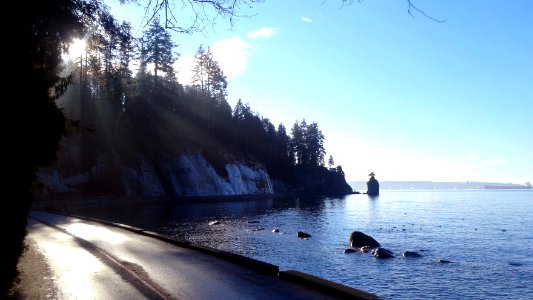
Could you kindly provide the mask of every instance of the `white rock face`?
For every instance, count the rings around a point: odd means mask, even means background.
[[[257,165],[252,165],[241,162],[233,162],[225,166],[227,174],[219,175],[213,167],[199,154],[184,154],[170,161],[166,161],[157,168],[149,161],[142,159],[139,168],[123,167],[120,171],[121,175],[117,180],[117,189],[121,190],[122,196],[131,197],[157,197],[166,196],[170,197],[183,196],[239,195],[244,194],[270,194],[274,192],[271,180],[264,167]],[[76,192],[81,184],[91,181],[100,174],[105,173],[106,166],[99,163],[98,167],[93,167],[88,175],[86,173],[68,177],[63,176],[58,170],[53,168],[42,171],[37,175],[45,187],[45,191],[49,191],[57,193]]]
[[[174,195],[181,196],[198,196],[221,195],[258,194],[269,194],[273,193],[271,181],[269,176],[264,168],[248,166],[242,163],[237,163],[227,164],[226,167],[228,178],[221,177],[216,171],[201,155],[195,154],[190,154],[186,155],[182,155],[175,160],[167,165],[170,176],[170,180]]]

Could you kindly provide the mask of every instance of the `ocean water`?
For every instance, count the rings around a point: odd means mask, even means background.
[[[385,299],[533,299],[533,190],[434,190],[430,191],[383,191],[380,196],[373,198],[364,195],[351,195],[341,198],[294,198],[231,202],[135,207],[97,211],[85,210],[86,215],[142,227],[196,243],[243,255],[277,265],[283,270],[297,270],[373,293]],[[375,238],[383,247],[392,251],[396,257],[392,259],[377,259],[370,254],[360,252],[345,254],[344,250],[349,247],[349,236],[352,231],[361,231]],[[417,258],[406,258],[401,255],[405,251],[415,251],[423,256]],[[309,239],[297,239],[298,230],[311,234]],[[441,260],[451,261],[444,264]]]

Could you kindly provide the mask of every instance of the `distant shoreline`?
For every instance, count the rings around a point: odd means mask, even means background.
[[[532,189],[532,187],[530,186],[519,186],[511,185],[513,186],[495,185],[487,185],[489,186],[485,186],[484,189]]]
[[[453,190],[460,189],[469,190],[485,190],[487,186],[498,187],[494,189],[532,189],[526,185],[507,183],[483,182],[444,182],[422,181],[380,181],[380,190]],[[352,181],[348,182],[354,190],[366,190],[366,181]]]

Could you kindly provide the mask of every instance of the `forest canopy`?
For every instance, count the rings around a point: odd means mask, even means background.
[[[87,172],[104,158],[113,163],[115,173],[123,165],[132,166],[147,158],[156,165],[164,159],[188,152],[198,152],[203,154],[222,176],[226,176],[224,165],[231,156],[263,164],[271,176],[284,176],[296,165],[324,167],[324,136],[316,122],[295,121],[289,133],[284,124],[273,124],[240,99],[233,109],[226,100],[228,83],[224,73],[208,48],[198,47],[193,70],[192,84],[182,85],[176,77],[173,65],[179,55],[167,29],[163,27],[158,19],[154,19],[139,39],[132,38],[131,27],[128,23],[117,24],[112,34],[96,27],[86,41],[85,52],[71,60],[72,83],[65,95],[58,102],[69,118],[78,121],[85,129],[80,134],[68,139],[68,143],[74,143],[81,149],[79,162],[64,161],[58,166],[60,171],[69,174]],[[103,190],[103,182],[86,191],[113,192]],[[134,73],[129,67],[134,59],[139,66]],[[111,173],[106,178],[114,178]]]

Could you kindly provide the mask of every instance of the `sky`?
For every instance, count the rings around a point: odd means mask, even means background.
[[[179,83],[188,84],[194,55],[199,46],[209,47],[228,79],[228,101],[233,108],[239,99],[249,104],[253,111],[268,119],[276,126],[281,123],[289,130],[296,121],[316,122],[325,137],[326,165],[330,155],[344,170],[347,181],[367,181],[369,172],[375,172],[377,180],[470,181],[518,183],[533,182],[533,2],[528,0],[501,1],[411,0],[414,5],[439,22],[429,19],[418,11],[407,12],[407,1],[369,0],[342,6],[341,0],[297,0],[285,1],[267,0],[239,12],[250,16],[236,19],[233,29],[227,20],[217,19],[217,23],[203,32],[192,34],[171,33],[180,55],[175,65]],[[106,0],[114,17],[131,22],[137,37],[143,32],[142,22],[143,9],[134,5],[120,6],[117,0]],[[176,10],[179,17],[187,20],[188,14]]]

